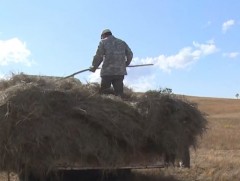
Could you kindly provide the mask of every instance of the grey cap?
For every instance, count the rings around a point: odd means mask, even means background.
[[[111,33],[111,30],[110,29],[106,29],[102,31],[101,35],[108,33]]]

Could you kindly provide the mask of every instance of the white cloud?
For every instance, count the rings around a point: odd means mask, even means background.
[[[0,79],[4,79],[5,77],[1,72],[0,75]]]
[[[156,82],[156,75],[154,74],[150,74],[148,75],[138,76],[138,78],[136,79],[129,78],[127,75],[124,80],[124,85],[125,85],[130,88],[137,92],[145,92],[149,90],[153,90],[156,89],[154,82]],[[101,70],[96,70],[96,72],[89,75],[88,77],[88,81],[91,83],[96,82],[100,83],[101,82],[100,71]]]
[[[228,53],[224,53],[223,55],[224,57],[233,58],[237,58],[235,57],[239,56],[240,53],[238,52],[232,52]]]
[[[27,49],[26,44],[27,43],[23,42],[17,38],[11,38],[13,39],[5,40],[0,40],[0,66],[8,65],[12,63],[19,63],[23,64],[27,66],[31,66],[33,62],[29,60],[29,58],[31,54],[30,50]]]
[[[98,84],[101,80],[100,75],[100,69],[98,69],[94,72],[96,73],[91,73],[88,78],[89,78],[89,82],[98,82]]]
[[[128,87],[132,88],[134,91],[139,92],[145,92],[149,90],[153,90],[156,89],[154,82],[156,82],[156,75],[152,74],[148,75],[139,76],[138,79],[133,80],[135,81],[126,78],[125,80],[125,84],[129,86]]]
[[[182,69],[187,68],[202,57],[215,53],[217,50],[217,48],[213,40],[211,40],[204,44],[200,44],[196,42],[193,42],[193,46],[191,47],[186,47],[181,49],[177,54],[168,56],[164,55],[160,55],[157,57],[149,57],[141,59],[139,58],[134,58],[133,62],[134,61],[138,63],[152,63],[156,66],[160,68],[162,70],[166,72],[171,72],[172,69]]]
[[[232,20],[229,20],[223,23],[222,26],[222,32],[225,33],[229,30],[229,28],[233,26],[235,24],[235,20],[231,19]]]

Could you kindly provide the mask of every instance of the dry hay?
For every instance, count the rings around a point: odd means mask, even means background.
[[[54,169],[57,164],[77,164],[84,167],[98,166],[107,167],[112,167],[125,164],[134,159],[134,155],[143,154],[146,152],[158,153],[160,154],[166,151],[175,153],[181,151],[182,147],[187,144],[187,146],[196,145],[196,138],[203,133],[206,125],[206,121],[201,113],[193,106],[185,101],[179,100],[167,95],[160,94],[157,92],[149,92],[137,100],[134,107],[130,102],[122,101],[121,99],[98,95],[97,90],[98,85],[94,84],[90,84],[84,85],[76,79],[59,80],[59,78],[52,78],[41,76],[31,76],[23,74],[14,75],[8,80],[2,80],[0,83],[1,98],[0,105],[0,169],[9,171],[20,172],[30,172],[36,175],[42,176],[49,171]]]
[[[30,170],[36,174],[40,175],[55,166],[56,162],[65,163],[77,163],[86,166],[91,166],[91,164],[103,166],[113,166],[127,160],[128,153],[139,147],[140,139],[142,139],[141,116],[134,108],[120,100],[115,100],[94,94],[89,91],[88,87],[84,87],[79,82],[78,86],[75,81],[70,80],[67,87],[64,81],[51,80],[38,77],[36,82],[36,77],[29,78],[22,74],[13,77],[8,84],[3,84],[2,89],[0,107],[0,140],[1,168],[18,172],[25,167],[24,169]]]
[[[151,144],[155,145],[158,149],[164,152],[171,153],[181,157],[186,147],[192,147],[196,148],[197,144],[197,140],[198,136],[200,136],[206,131],[207,121],[205,118],[204,114],[199,111],[196,104],[187,101],[179,98],[173,94],[165,93],[160,90],[158,91],[149,91],[144,94],[141,98],[139,98],[136,106],[141,113],[144,118],[145,135],[148,135],[148,138]]]

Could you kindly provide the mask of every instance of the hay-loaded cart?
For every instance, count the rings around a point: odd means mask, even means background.
[[[132,169],[164,167],[164,162],[173,162],[175,158],[184,157],[186,166],[190,166],[189,147],[196,145],[197,136],[202,134],[206,126],[206,120],[194,105],[182,100],[178,99],[170,94],[164,94],[160,91],[150,91],[139,97],[132,92],[128,94],[128,100],[122,100],[116,97],[97,94],[98,84],[82,84],[76,79],[66,79],[59,81],[59,78],[44,76],[31,76],[23,74],[14,75],[8,80],[1,80],[0,85],[1,96],[0,109],[0,170],[19,174],[21,180],[43,180],[64,179],[65,175],[69,181],[71,176],[101,173],[101,174],[112,173],[128,173]]]

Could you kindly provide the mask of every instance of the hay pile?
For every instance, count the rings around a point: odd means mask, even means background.
[[[206,130],[207,121],[203,115],[196,107],[197,105],[186,100],[180,99],[172,94],[166,94],[161,91],[147,91],[145,95],[138,99],[137,107],[144,119],[145,134],[148,135],[148,139],[161,151],[181,157],[184,153],[185,148],[192,147],[196,148],[197,144],[197,138],[203,134]]]
[[[206,127],[206,121],[203,115],[193,106],[186,102],[158,92],[149,92],[137,100],[134,106],[129,102],[106,96],[101,96],[97,94],[96,85],[84,85],[76,79],[60,80],[56,77],[29,76],[29,75],[20,74],[14,75],[8,80],[4,80],[0,81],[0,93],[1,97],[0,104],[0,169],[17,172],[30,172],[36,175],[42,176],[50,170],[54,169],[57,164],[77,164],[84,167],[98,166],[113,167],[126,164],[139,155],[143,155],[150,152],[154,154],[161,154],[166,151],[175,153],[181,151],[183,145],[192,146],[196,145],[196,138],[203,133]]]

